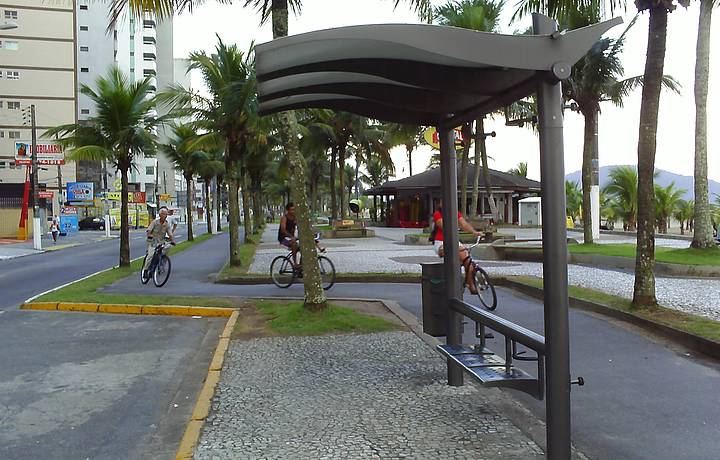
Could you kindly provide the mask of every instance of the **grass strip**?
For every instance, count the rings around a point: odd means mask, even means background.
[[[574,298],[603,305],[609,308],[623,311],[632,315],[718,342],[720,342],[720,322],[707,318],[682,312],[664,306],[652,307],[634,307],[629,299],[578,286],[569,286],[569,295]],[[543,288],[543,280],[535,277],[521,276],[507,276],[508,279],[541,289]]]
[[[263,300],[255,302],[255,306],[259,312],[269,317],[266,323],[270,330],[281,335],[301,336],[320,335],[338,333],[366,333],[399,330],[399,326],[378,317],[358,313],[349,308],[337,306],[331,304],[324,311],[312,312],[305,309],[301,301],[284,303]]]
[[[143,259],[132,261],[130,267],[118,267],[95,275],[87,279],[69,285],[63,288],[44,295],[35,300],[39,302],[51,301],[64,302],[79,302],[125,304],[158,305],[168,304],[173,305],[204,306],[231,307],[235,306],[234,302],[228,299],[162,295],[133,295],[97,292],[97,290],[137,273],[142,267]],[[195,237],[194,241],[184,241],[171,248],[168,252],[171,255],[181,252],[205,241],[214,236],[206,233]]]
[[[657,262],[661,262],[684,265],[720,266],[720,249],[716,248],[704,249],[655,247],[655,257]],[[636,255],[636,244],[574,244],[569,246],[570,253],[577,254],[585,254],[611,256],[635,259]]]
[[[249,269],[252,264],[259,243],[253,240],[251,243],[245,243],[240,245],[239,254],[242,265],[238,267],[230,266],[228,262],[219,273],[218,279],[222,280],[247,275]]]

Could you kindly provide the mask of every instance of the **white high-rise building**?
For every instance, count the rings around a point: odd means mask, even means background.
[[[114,64],[133,81],[139,81],[149,77],[154,92],[163,89],[175,81],[173,51],[173,28],[172,19],[157,21],[154,15],[147,13],[140,18],[128,17],[120,19],[113,29],[108,29],[108,3],[99,3],[88,0],[78,0],[77,17],[78,32],[77,48],[79,84],[86,84],[94,88],[97,77],[106,75]],[[158,160],[154,157],[136,158],[135,167],[131,170],[129,180],[132,190],[146,192],[147,202],[155,202],[159,193]],[[94,181],[100,191],[104,186],[100,178],[102,174],[99,165],[83,162],[79,168],[78,175],[84,179]],[[92,101],[82,93],[79,97],[78,112],[79,121],[87,120],[95,115]],[[108,170],[107,185],[109,190],[113,190],[116,177],[115,171]],[[163,133],[159,132],[162,141]]]

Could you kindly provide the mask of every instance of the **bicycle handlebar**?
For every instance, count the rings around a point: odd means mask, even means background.
[[[469,245],[470,246],[465,246],[468,250],[473,248],[479,245],[482,238],[482,236],[477,236],[475,244]]]

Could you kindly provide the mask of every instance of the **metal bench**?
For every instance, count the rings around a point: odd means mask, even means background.
[[[498,316],[462,301],[456,299],[451,303],[450,308],[474,321],[476,325],[476,336],[481,342],[473,347],[446,345],[438,345],[438,350],[445,356],[459,365],[470,375],[478,380],[483,386],[512,388],[527,393],[540,400],[544,399],[545,387],[545,341],[544,337]],[[486,329],[497,332],[505,337],[504,358],[486,347]],[[513,361],[537,361],[537,378],[517,367]],[[525,350],[518,351],[518,344],[534,352],[536,356],[525,356]]]

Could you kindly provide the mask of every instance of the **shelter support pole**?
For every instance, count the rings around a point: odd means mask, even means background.
[[[442,206],[445,290],[448,312],[448,324],[446,341],[448,345],[460,345],[462,341],[462,315],[449,308],[452,299],[462,299],[462,291],[458,248],[459,242],[458,225],[457,168],[456,153],[454,145],[454,134],[452,129],[439,128],[440,149],[441,187],[443,202]],[[463,372],[461,367],[456,363],[448,359],[448,384],[452,386],[463,386]]]
[[[539,79],[537,88],[538,104],[542,207],[543,273],[544,281],[544,317],[546,344],[546,410],[547,438],[546,455],[550,460],[570,459],[570,386],[569,351],[567,249],[565,217],[564,164],[561,85],[549,75],[547,79]],[[533,32],[537,35],[549,35],[557,31],[557,24],[549,18],[533,13]]]

